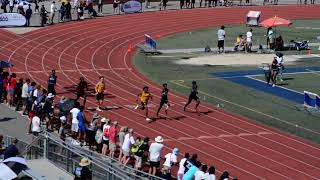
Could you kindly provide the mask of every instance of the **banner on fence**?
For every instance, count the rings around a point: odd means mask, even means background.
[[[145,35],[145,45],[149,47],[149,48],[156,49],[157,43],[152,37],[146,34]]]
[[[26,23],[26,19],[23,15],[16,13],[4,13],[0,14],[0,27],[4,27],[17,26],[24,26]]]
[[[138,1],[130,0],[132,1],[129,1],[123,4],[121,7],[122,12],[127,13],[133,13],[140,12],[142,9],[142,4]]]

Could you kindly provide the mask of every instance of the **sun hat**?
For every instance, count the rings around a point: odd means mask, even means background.
[[[102,121],[100,122],[107,123],[111,120],[104,117],[100,120]]]
[[[132,133],[133,131],[133,129],[131,127],[129,130],[129,133]]]
[[[173,154],[178,155],[179,153],[179,149],[178,148],[174,148],[172,152]]]
[[[164,142],[163,141],[163,138],[161,136],[157,136],[155,139],[155,142],[160,143]]]
[[[79,164],[79,165],[83,167],[83,166],[87,166],[90,165],[90,162],[88,158],[82,158]]]
[[[49,93],[47,97],[49,98],[53,98],[55,96],[51,93]]]
[[[115,121],[114,120],[113,125],[118,125],[118,123],[119,122]]]
[[[66,116],[61,116],[60,118],[61,122],[66,122]]]

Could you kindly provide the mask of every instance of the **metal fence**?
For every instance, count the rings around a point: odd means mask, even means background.
[[[49,160],[54,164],[60,168],[72,174],[74,170],[77,166],[80,161],[83,157],[90,159],[91,163],[89,167],[92,171],[93,175],[93,179],[123,180],[129,180],[133,179],[136,180],[143,179],[160,180],[161,178],[148,174],[142,171],[137,170],[127,166],[120,165],[118,161],[102,155],[96,152],[63,142],[59,138],[52,134],[45,132],[41,134],[30,143],[28,143],[21,141],[18,142],[17,146],[19,150],[24,157],[29,160],[34,159],[45,158]],[[12,137],[6,136],[4,140],[5,145],[10,145],[13,139]]]

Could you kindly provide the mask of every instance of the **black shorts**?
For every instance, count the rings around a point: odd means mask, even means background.
[[[218,48],[224,48],[224,40],[219,40],[218,43]]]
[[[168,104],[168,99],[161,99],[160,103],[160,107],[161,107],[165,104],[169,105]]]
[[[196,94],[191,93],[189,96],[189,101],[196,100],[196,101],[200,99],[199,98]]]
[[[98,93],[96,96],[96,100],[104,100],[104,94],[102,93]]]
[[[22,104],[23,106],[27,106],[28,102],[28,98],[26,97],[22,97]]]
[[[153,167],[159,168],[160,166],[160,161],[156,162],[150,161],[150,166]]]
[[[147,107],[148,103],[146,102],[147,103],[141,102],[141,107],[142,105],[141,109],[145,109]]]
[[[85,97],[85,91],[77,91],[77,95],[78,99],[80,97]]]
[[[102,144],[108,145],[109,147],[109,140],[104,140],[103,139]]]

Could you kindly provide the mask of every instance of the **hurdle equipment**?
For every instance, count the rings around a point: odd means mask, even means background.
[[[159,50],[158,52],[157,49],[157,43],[155,39],[154,39],[149,35],[145,34],[145,39],[144,44],[140,44],[136,46],[139,47],[141,52],[143,52],[145,54],[160,54]],[[159,34],[157,37],[161,37]]]
[[[304,99],[303,104],[297,105],[296,108],[301,111],[305,111],[310,114],[320,116],[320,96],[317,94],[311,92],[305,91],[304,92]]]

